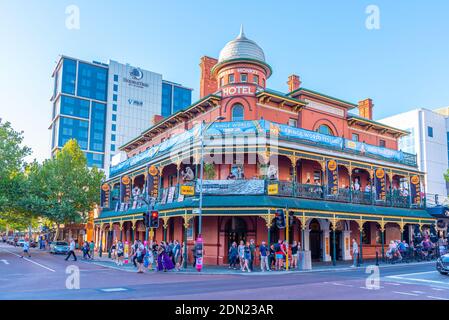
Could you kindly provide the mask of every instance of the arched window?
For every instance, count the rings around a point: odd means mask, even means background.
[[[333,136],[334,134],[332,130],[329,126],[322,124],[324,125],[320,125],[316,130],[318,132],[324,134],[331,135]]]
[[[232,121],[237,121],[244,120],[244,109],[242,105],[238,103],[234,105],[232,109]]]

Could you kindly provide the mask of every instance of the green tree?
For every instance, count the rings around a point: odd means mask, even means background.
[[[24,175],[25,157],[31,153],[31,149],[22,145],[23,141],[23,132],[15,131],[12,127],[10,122],[3,122],[0,118],[0,223],[7,228],[9,224],[16,226],[23,226],[30,223],[31,219],[31,215],[22,211],[18,203],[24,191],[22,188],[24,184],[25,177]]]
[[[28,191],[22,202],[22,206],[24,210],[46,218],[57,224],[85,223],[88,216],[88,212],[94,208],[95,204],[99,203],[99,198],[101,181],[104,179],[104,174],[96,168],[91,169],[87,167],[87,161],[76,140],[71,139],[65,144],[61,151],[57,152],[54,158],[47,160],[41,165],[33,163],[26,169],[27,177],[27,187]]]

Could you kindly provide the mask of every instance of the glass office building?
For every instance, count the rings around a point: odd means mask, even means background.
[[[154,115],[161,115],[165,117],[185,108],[191,104],[191,90],[173,82],[162,80],[162,75],[123,64],[110,60],[108,64],[97,62],[88,62],[61,55],[53,73],[54,88],[51,100],[52,104],[52,121],[50,127],[52,138],[51,143],[52,157],[57,150],[62,148],[67,141],[73,138],[77,140],[87,159],[88,165],[104,169],[108,173],[110,161],[123,143],[136,136],[153,124]]]

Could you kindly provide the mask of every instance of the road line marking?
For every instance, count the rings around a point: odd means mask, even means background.
[[[407,292],[401,292],[393,291],[393,293],[405,295],[416,296],[418,296],[418,294],[411,293]]]
[[[3,259],[1,260],[0,261],[2,261],[5,265],[9,265],[9,262],[7,260]]]
[[[385,284],[390,285],[396,286],[400,286],[401,284],[400,283],[386,282],[385,283]]]
[[[434,273],[437,271],[429,271],[425,272],[421,272],[413,273],[404,274],[394,275],[397,276],[404,276],[402,277],[412,275],[426,274],[430,273]],[[393,277],[392,275],[391,277]]]
[[[444,289],[440,288],[431,288],[432,290],[439,291],[444,291]]]
[[[449,299],[440,297],[428,296],[427,297],[427,298],[441,300],[449,300]]]
[[[127,289],[123,288],[108,288],[104,289],[100,289],[101,291],[106,292],[116,292],[127,291]]]
[[[27,261],[37,265],[52,272],[56,272],[56,271],[41,264],[29,259],[21,256],[8,250],[3,249],[5,250],[3,251],[9,252],[9,253],[14,255]]]
[[[406,278],[403,280],[408,280],[420,282],[427,282],[431,283],[446,284],[446,285],[448,284],[447,282],[432,280],[423,279],[413,278]],[[399,276],[387,276],[387,278],[391,278],[398,279],[402,280],[403,278]],[[407,283],[410,284],[412,283]]]
[[[423,294],[426,292],[418,291],[412,291],[414,293],[419,294]]]

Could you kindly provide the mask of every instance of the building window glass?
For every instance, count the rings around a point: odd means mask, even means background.
[[[221,76],[219,83],[220,83],[220,87],[223,86],[224,82],[223,76],[222,78]]]
[[[359,140],[359,135],[355,133],[352,133],[352,140],[358,142]]]
[[[379,146],[381,147],[385,147],[386,145],[386,141],[381,139],[379,142]]]
[[[81,120],[63,117],[61,117],[60,120],[58,143],[58,147],[63,147],[68,140],[72,139],[76,139],[81,149],[88,149],[88,136],[89,122],[86,120]]]
[[[172,114],[172,85],[166,83],[162,83],[162,109],[161,116],[166,117]]]
[[[103,164],[104,156],[103,154],[91,153],[87,152],[86,155],[87,161],[87,165],[90,167],[94,167],[103,168]]]
[[[333,132],[329,126],[325,125],[320,125],[316,131],[320,133],[330,135],[334,135]]]
[[[429,137],[433,137],[433,127],[428,126],[428,135]]]
[[[79,62],[78,79],[78,90],[77,94],[80,96],[103,101],[106,101],[107,97],[107,77],[108,69],[92,65],[85,63]]]
[[[191,90],[184,88],[175,86],[173,92],[173,113],[175,113],[186,108],[187,107],[191,104]]]
[[[60,101],[61,101],[60,113],[66,115],[88,119],[89,117],[90,102],[87,100],[61,95]]]
[[[116,131],[116,124],[112,124],[111,130],[114,131]]]
[[[112,121],[116,121],[117,120],[117,116],[118,115],[114,114],[112,116]]]
[[[117,111],[117,104],[113,104],[112,109],[113,111]]]
[[[288,122],[288,125],[293,127],[297,127],[297,119],[290,118]]]
[[[94,151],[103,152],[104,150],[105,135],[106,119],[106,104],[99,103],[95,102],[92,102],[92,113],[91,117],[90,138],[90,150]]]
[[[244,120],[244,109],[242,105],[237,103],[237,104],[234,105],[232,109],[232,121],[239,121]]]
[[[117,135],[113,134],[111,136],[111,141],[115,141],[114,142],[116,141],[116,136]]]
[[[113,86],[113,91],[116,92],[118,91],[118,86],[119,85],[115,84]]]
[[[74,95],[75,93],[76,70],[76,61],[69,59],[64,59],[63,63],[62,78],[62,92],[65,93]]]
[[[115,94],[113,94],[113,101],[116,102],[117,102],[118,98],[119,97]]]
[[[235,79],[234,78],[234,74],[229,74],[228,79],[228,83],[234,83]]]
[[[240,75],[241,81],[242,82],[247,82],[248,80],[248,75],[246,74],[242,74]]]
[[[115,151],[116,149],[115,150],[115,146],[113,143],[111,146],[111,151]]]
[[[254,83],[258,85],[259,83],[259,76],[257,75],[253,75],[253,83]]]
[[[118,75],[116,74],[115,73],[113,78],[115,82],[118,82]]]

